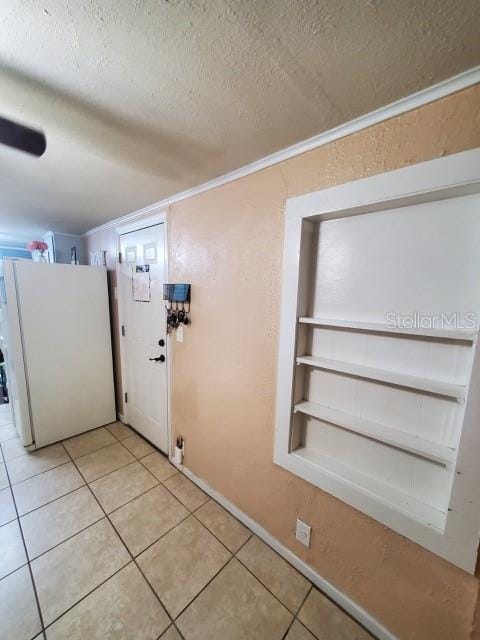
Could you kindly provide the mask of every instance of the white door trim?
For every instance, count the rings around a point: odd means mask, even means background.
[[[115,230],[118,235],[124,234],[140,230],[148,227],[167,222],[167,211],[163,208],[161,208],[155,211],[151,215],[139,218],[116,226]]]
[[[167,212],[164,208],[160,208],[159,210],[146,217],[122,224],[115,227],[115,231],[117,235],[116,244],[117,248],[116,263],[116,283],[118,314],[118,324],[117,328],[120,342],[120,367],[122,382],[122,398],[124,393],[124,382],[126,379],[126,361],[124,345],[122,338],[122,326],[124,322],[125,313],[122,289],[119,285],[121,275],[120,271],[121,267],[119,260],[119,256],[121,251],[121,237],[122,235],[160,224],[165,224],[165,274],[167,282],[169,277],[169,252]],[[167,420],[168,450],[170,455],[172,450],[171,435],[171,377],[170,354],[170,337],[167,333],[166,338],[167,372]],[[123,413],[118,415],[121,421],[129,425],[128,404],[124,402],[123,407]]]

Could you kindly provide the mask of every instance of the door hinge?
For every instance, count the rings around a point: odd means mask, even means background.
[[[122,262],[122,254],[120,251],[118,254],[118,261],[120,265]]]
[[[123,324],[121,327],[121,334],[124,338],[125,336],[125,327]]]
[[[128,394],[126,391],[124,394],[124,402],[127,403],[128,403]]]

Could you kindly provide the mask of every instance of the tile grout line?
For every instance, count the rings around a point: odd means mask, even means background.
[[[196,513],[211,500],[223,509],[223,507],[213,498],[207,494],[205,502],[198,506],[193,510],[183,503],[164,483],[179,473],[180,473],[190,482],[192,482],[185,474],[174,467],[166,456],[156,448],[138,458],[136,455],[123,445],[123,448],[133,456],[134,460],[89,482],[85,478],[76,463],[76,460],[95,452],[104,449],[117,443],[123,444],[117,437],[105,427],[117,442],[108,444],[85,454],[74,459],[70,454],[61,441],[51,444],[60,444],[70,460],[26,479],[16,484],[27,481],[31,478],[42,474],[64,465],[72,463],[85,484],[26,513],[26,515],[56,501],[60,498],[70,494],[86,485],[104,515],[100,518],[41,554],[32,560],[34,560],[47,552],[97,523],[104,517],[106,518],[121,541],[131,559],[128,563],[119,569],[86,594],[48,625],[49,627],[82,601],[132,562],[133,562],[143,577],[170,620],[172,625],[177,631],[182,639],[183,637],[178,628],[175,621],[184,613],[219,574],[235,558],[252,576],[257,581],[279,602],[292,617],[292,619],[285,633],[282,638],[285,639],[296,619],[304,628],[308,628],[298,619],[298,614],[314,587],[308,580],[310,585],[306,594],[295,613],[292,612],[237,556],[243,548],[252,538],[255,534],[247,527],[231,514],[226,513],[245,528],[250,534],[236,552],[232,552],[198,517]],[[200,525],[207,531],[225,548],[230,555],[228,560],[212,577],[187,605],[183,608],[175,618],[172,617],[164,605],[160,598],[139,566],[136,559],[165,536],[183,523],[183,522],[192,515]],[[159,486],[161,486],[178,502],[188,511],[187,515],[146,547],[135,556],[130,551],[123,539],[112,522],[109,516]],[[144,491],[109,513],[108,514],[89,485],[138,461],[144,469],[157,481],[157,484]],[[159,453],[172,467],[174,473],[163,480],[154,475],[146,465],[142,463],[142,459],[151,455],[156,452]],[[31,561],[29,558],[23,534],[23,530],[21,530],[23,542],[32,581],[42,626],[42,632],[45,638],[45,628],[44,624],[32,571],[30,565]],[[5,464],[10,489],[17,514],[17,520],[21,529],[21,524],[15,499],[13,493],[12,484]],[[132,434],[144,439],[137,431]],[[276,554],[275,550],[268,545],[266,546]],[[159,638],[164,634],[169,627],[167,627],[162,633]],[[295,570],[295,568],[287,562],[288,566]],[[192,483],[200,492],[202,490]],[[133,436],[128,436],[123,440],[127,439]]]
[[[136,555],[134,557],[135,561],[141,555],[148,550],[172,531],[178,526],[187,520],[187,519],[193,514],[189,513],[178,522],[163,533],[146,547]]]
[[[294,615],[289,623],[285,632],[282,636],[281,640],[287,640],[287,638],[292,627],[294,623],[297,619],[295,615]],[[317,640],[316,637],[315,640]]]
[[[131,559],[146,582],[154,595],[160,604],[164,612],[165,612],[171,623],[173,623],[173,620],[160,598],[141,569],[121,536],[98,500],[87,481],[87,485],[90,491],[104,513],[108,521],[118,537]],[[75,461],[72,457],[71,459],[81,476],[85,479],[80,470],[75,463]],[[95,591],[101,585],[98,585],[83,597],[86,597]],[[113,576],[109,576],[105,582],[111,578]],[[60,618],[67,612],[65,612],[58,618]],[[79,603],[77,602],[72,606],[75,606]],[[123,569],[127,565],[124,565]],[[67,450],[67,454],[70,455],[68,452]]]
[[[131,563],[128,562],[120,568],[77,601],[72,606],[67,608],[62,614],[53,620],[45,627],[39,601],[37,596],[37,604],[39,608],[42,624],[42,631],[46,639],[46,629],[50,627],[68,612],[72,609],[94,591],[107,582],[111,578],[121,571]],[[84,478],[81,474],[70,455],[66,452],[67,454],[80,476],[84,481],[84,485],[78,488],[88,487],[91,493],[93,493]],[[33,576],[33,572],[31,570],[31,576],[36,596],[37,595],[36,584]],[[102,520],[104,516],[100,519],[81,530],[83,531],[87,529]],[[65,540],[56,545],[52,549],[62,544]],[[68,538],[66,540],[75,537],[76,533]],[[62,442],[59,442],[62,446],[64,449]],[[30,566],[32,561],[28,561]],[[94,497],[98,504],[98,502],[95,496]],[[99,505],[102,511],[101,505]],[[50,548],[47,552],[46,553],[51,550]],[[28,552],[27,557],[28,559]]]
[[[23,513],[19,513],[19,518],[23,518],[32,513],[41,509],[46,506],[52,504],[58,500],[71,494],[86,486],[86,483],[83,484],[56,497],[30,510]]]
[[[296,615],[291,625],[292,627],[295,621],[302,627],[302,628],[306,630],[306,632],[311,634],[314,639],[314,640],[318,640],[318,636],[313,633]],[[286,640],[287,637],[285,636],[286,637],[281,640]],[[376,640],[373,637],[372,635],[372,640]],[[312,588],[313,590],[313,585]],[[309,592],[310,593],[311,589]]]
[[[205,590],[213,581],[230,563],[234,558],[233,553],[232,555],[230,551],[230,556],[226,562],[222,565],[201,589],[180,611],[174,618],[174,622],[178,620],[181,616],[199,597]]]
[[[96,587],[91,590],[72,605],[70,606],[64,611],[50,622],[47,625],[44,629],[45,631],[50,628],[64,616],[73,609],[84,600],[98,589],[108,582],[110,579],[114,577],[131,564],[133,563],[130,559],[126,564],[123,565],[113,573],[109,576],[100,582]]]
[[[36,477],[64,465],[69,462],[65,460],[53,466],[38,473],[35,473],[23,479],[16,482],[11,482],[12,487],[16,485],[31,479],[32,478]],[[13,462],[19,458],[15,458],[15,459],[10,461],[8,462]],[[6,462],[5,464],[6,468],[8,465]],[[56,444],[61,444],[59,443],[53,443]],[[50,446],[52,445],[48,445],[46,446]]]
[[[213,498],[206,494],[207,500],[192,511],[183,503],[182,503],[194,518],[231,554],[230,558],[222,567],[181,611],[175,618],[176,621],[182,614],[198,597],[204,590],[231,561],[234,558],[271,594],[292,617],[291,625],[296,618],[297,613],[299,612],[312,588],[312,583],[308,581],[310,586],[305,597],[302,601],[296,613],[294,613],[271,591],[269,587],[262,582],[241,560],[237,555],[255,534],[236,518],[230,515],[237,522],[246,528],[251,533],[238,550],[234,553],[196,516],[196,512],[200,510],[210,499],[223,509],[223,507]],[[181,502],[177,496],[174,495],[164,483],[167,479],[162,484],[169,492],[173,497]],[[190,482],[192,481],[181,471],[177,469],[177,472],[184,476]],[[162,536],[146,548],[149,548],[164,536]],[[182,522],[178,522],[170,531],[171,531]],[[288,563],[287,563],[294,571],[298,571]],[[191,483],[201,491],[194,483]],[[189,516],[181,521],[185,521]],[[270,549],[276,554],[274,550],[268,547]]]
[[[32,561],[44,555],[68,540],[69,540],[97,523],[107,515],[111,515],[137,499],[143,496],[150,491],[158,487],[164,485],[150,473],[157,483],[131,499],[107,513],[104,508],[100,505],[103,514],[101,517],[75,532],[33,558],[29,558],[27,553],[27,562],[16,569],[10,572],[1,578],[6,577],[18,569],[26,565],[28,561]],[[0,529],[4,526],[18,519],[21,525],[21,519],[28,515],[45,507],[83,488],[88,487],[88,483],[84,481],[84,483],[78,487],[58,497],[53,499],[38,507],[18,516],[15,516],[12,520],[1,525]],[[191,515],[192,515],[190,511],[188,515],[175,525],[169,529],[157,539],[149,545],[136,556],[137,557],[156,542]],[[110,472],[101,478],[102,479],[121,469],[117,469],[111,472]],[[180,504],[186,508],[177,498],[175,498]],[[97,504],[99,502],[95,495]],[[5,487],[5,489],[9,489],[11,487]],[[71,464],[70,461],[65,464]],[[164,487],[167,491],[169,490],[165,487]],[[92,488],[90,492],[93,492]],[[82,475],[81,478],[84,480]]]
[[[53,442],[38,449],[30,451],[29,449],[25,455],[33,454],[38,451],[41,451],[49,447],[57,445],[61,445],[67,455],[69,459],[53,466],[38,473],[35,473],[17,482],[11,482],[12,487],[13,486],[29,480],[34,477],[41,475],[61,466],[68,464],[74,460],[79,459],[113,445],[118,444],[122,444],[122,441],[118,440],[109,430],[110,435],[116,440],[106,445],[105,445],[81,455],[74,459],[69,453],[63,444],[64,440],[60,440]],[[7,462],[12,462],[19,459],[24,457],[24,455],[20,455],[7,461],[3,455],[3,462],[7,468]],[[134,460],[127,463],[120,468],[126,466],[134,461],[139,461],[133,453],[126,447],[122,445],[125,450],[134,457]],[[81,435],[87,434],[103,428],[107,429],[107,426],[102,426],[72,437],[77,437]],[[11,439],[19,438],[18,435]],[[95,479],[95,480],[99,479],[105,476],[99,476],[101,477]],[[0,447],[4,443],[0,442]],[[108,473],[104,475],[108,475],[114,471]],[[84,482],[87,483],[87,482],[84,478]],[[74,466],[78,469],[76,465]]]
[[[72,458],[67,450],[65,449],[71,460],[86,483],[89,488],[95,499],[98,503],[115,532],[120,539],[126,550],[129,555],[139,571],[160,603],[162,607],[171,621],[171,622],[183,639],[183,636],[178,629],[177,625],[175,624],[175,620],[184,612],[186,608],[192,604],[193,602],[215,577],[227,566],[234,556],[227,548],[227,550],[230,554],[230,558],[215,574],[201,590],[179,613],[175,618],[172,617],[153,587],[138,564],[136,558],[138,557],[162,538],[178,526],[184,521],[191,516],[195,517],[193,512],[183,503],[166,487],[164,483],[171,478],[166,478],[165,481],[160,483],[172,496],[186,508],[189,513],[182,521],[173,526],[170,530],[166,532],[145,549],[141,552],[135,557],[133,555],[128,548],[126,544],[114,525],[111,521],[108,514],[105,511],[95,495],[89,484],[85,479],[83,475],[80,470],[75,463],[75,459]],[[205,502],[197,507],[197,509],[201,508],[210,498],[205,494],[207,498]],[[208,531],[210,531],[196,518],[195,518],[201,525],[203,527]],[[91,591],[87,595],[94,592],[98,588],[99,584],[96,588]],[[142,464],[145,469],[150,472],[146,466]],[[63,616],[67,612],[64,612],[59,618]],[[141,463],[141,458],[136,460]],[[141,457],[145,457],[151,454],[147,454]],[[133,498],[130,502],[136,499],[137,498]],[[177,474],[173,474],[173,475],[169,477],[172,477]],[[148,491],[156,487],[152,487],[151,489],[147,490]],[[124,448],[129,450],[126,447]],[[225,545],[221,544],[225,547]],[[94,482],[94,480],[91,481]],[[149,452],[152,453],[154,452]],[[141,496],[136,496],[139,497]],[[126,505],[121,505],[124,506]]]
[[[105,517],[102,514],[99,518],[82,528],[67,537],[41,553],[32,558],[28,558],[30,562],[33,562],[39,558],[43,557],[46,554],[59,546],[65,542],[72,539],[78,534],[82,533],[99,522]],[[82,488],[84,487],[79,487]]]
[[[189,478],[179,468],[172,465],[167,454],[165,454],[161,451],[154,445],[145,438],[137,431],[129,425],[123,425],[126,426],[142,439],[149,444],[154,447],[155,451],[150,453],[146,454],[140,458],[135,457],[137,461],[141,463],[144,468],[151,473],[153,473],[140,461],[144,458],[150,455],[155,452],[159,453],[159,454],[177,471],[163,481],[159,481],[170,494],[177,500],[193,515],[198,511],[210,500],[214,502],[222,509],[226,511],[229,516],[235,519],[235,521],[241,524],[249,531],[251,535],[249,537],[241,546],[235,554],[232,554],[240,563],[269,593],[276,598],[289,613],[303,626],[305,626],[297,617],[297,616],[306,600],[308,596],[313,589],[317,589],[305,576],[303,576],[307,581],[311,585],[305,597],[301,603],[295,614],[284,604],[279,599],[269,588],[269,587],[262,582],[237,556],[240,551],[248,542],[255,534],[252,530],[242,523],[232,514],[227,511],[216,499],[211,496],[207,494],[199,487]],[[168,480],[176,475],[178,472],[182,475],[198,489],[206,495],[207,500],[193,510],[189,509],[164,483]],[[318,589],[321,594],[325,597],[331,602],[345,615],[352,620],[357,624],[363,629],[365,628],[348,613],[343,609],[336,603],[331,600],[324,592]],[[232,553],[220,539],[207,527],[201,522],[197,516],[195,516],[198,521],[231,553]],[[171,531],[188,517],[188,516],[178,523],[167,532],[161,536],[154,542],[149,545],[144,551],[152,546],[157,542],[165,535]],[[279,557],[290,567],[295,571],[299,573],[297,569],[286,560],[280,556]],[[280,555],[271,547],[266,542],[262,541],[275,555]],[[199,594],[189,603],[191,604]],[[127,439],[132,436],[128,436],[123,440]],[[142,551],[137,557],[143,553]],[[104,427],[108,429],[107,425]],[[367,630],[368,634],[370,632]],[[125,447],[127,450],[129,449]],[[181,611],[183,612],[185,609]]]
[[[67,541],[99,522],[104,517],[108,520],[117,535],[120,539],[127,552],[145,580],[167,614],[170,619],[172,624],[183,639],[183,636],[178,629],[175,623],[175,621],[193,602],[210,583],[230,562],[235,555],[195,516],[193,511],[183,503],[178,497],[174,495],[164,483],[179,472],[175,469],[175,473],[170,476],[163,481],[159,481],[143,463],[141,463],[141,459],[155,452],[156,451],[150,452],[141,458],[137,458],[133,453],[135,460],[98,478],[91,481],[92,483],[134,463],[135,462],[139,462],[145,470],[157,480],[157,484],[136,496],[110,513],[113,513],[118,510],[155,488],[161,485],[166,491],[188,511],[188,514],[180,521],[173,526],[139,553],[136,557],[131,553],[126,544],[109,517],[110,514],[106,512],[91,488],[89,483],[85,478],[75,462],[78,458],[73,458],[60,440],[58,443],[54,443],[62,445],[71,462],[79,473],[85,484],[55,499],[45,504],[50,504],[58,499],[76,491],[81,488],[87,486],[104,515],[96,521],[91,523],[82,529],[73,534],[37,556],[30,560],[24,541],[24,544],[27,557],[27,564],[40,557]],[[230,557],[226,563],[221,567],[201,590],[180,612],[174,620],[153,588],[149,581],[141,569],[136,561],[137,558],[161,539],[191,516],[195,517],[196,521],[207,531],[213,535],[227,551],[230,555]],[[117,571],[110,576],[104,581],[98,585],[84,596],[78,601],[50,623],[47,626],[48,628],[85,598],[97,589],[120,571],[125,568],[126,564]],[[205,494],[207,499],[194,510],[197,511],[211,499],[207,494]],[[112,444],[106,445],[89,453],[93,453],[109,446]],[[251,533],[249,537],[242,546],[241,548],[246,544],[253,534]],[[42,619],[42,627],[44,631],[46,627],[43,624],[43,617]],[[38,508],[29,512],[30,513],[43,507],[38,507]],[[123,447],[128,451],[129,451],[127,447]],[[19,525],[20,523],[20,518],[18,517]],[[165,458],[168,462],[168,459],[165,455]],[[67,464],[70,462],[67,462],[62,464]],[[35,475],[41,475],[40,473]],[[23,531],[22,533],[22,539],[23,537]],[[35,592],[36,590],[36,584],[35,586]],[[79,456],[80,458],[84,456]],[[28,478],[24,480],[31,479]],[[187,480],[186,476],[184,476]],[[57,465],[62,466],[64,465]],[[32,579],[33,581],[33,574]]]
[[[18,570],[23,568],[27,566],[28,564],[28,555],[27,558],[22,564],[18,566],[14,569],[5,574],[0,578],[0,582],[4,579],[11,576],[14,573]],[[7,524],[10,524],[15,521],[11,521],[11,522]]]
[[[182,522],[186,520],[188,517],[193,516],[201,526],[217,540],[227,551],[231,555],[228,560],[212,577],[187,605],[178,613],[174,620],[177,620],[184,612],[200,595],[219,574],[231,561],[234,558],[277,600],[288,613],[293,616],[292,623],[295,618],[295,614],[291,612],[267,586],[247,567],[244,564],[237,556],[240,551],[248,542],[254,534],[248,527],[244,527],[251,533],[238,550],[234,553],[195,515],[197,511],[203,507],[210,499],[217,504],[219,504],[212,498],[206,494],[207,500],[192,511],[183,503],[182,503],[189,512],[189,515]],[[181,502],[166,486],[165,488],[170,492],[173,497]],[[170,531],[171,531],[182,523],[178,522]],[[185,478],[191,482],[181,471],[179,471]],[[152,547],[160,538],[150,545]],[[239,522],[233,515],[232,517]],[[308,593],[311,592],[309,588]],[[310,582],[310,587],[312,586]]]
[[[237,555],[248,542],[254,534],[247,527],[245,528],[251,533],[245,541],[236,552],[232,552],[205,524],[196,516],[196,512],[200,510],[209,500],[212,500],[218,504],[216,501],[206,494],[207,498],[205,502],[200,505],[193,510],[190,509],[174,494],[164,484],[167,480],[174,476],[178,471],[162,481],[159,481],[157,477],[153,475],[149,469],[141,462],[141,460],[156,451],[150,452],[139,458],[137,457],[125,447],[123,447],[135,457],[135,460],[96,479],[90,482],[94,482],[111,474],[131,464],[136,461],[141,463],[144,469],[145,469],[157,480],[157,484],[131,499],[108,514],[100,503],[90,486],[90,483],[86,481],[86,480],[75,462],[76,458],[74,459],[63,445],[63,443],[59,442],[64,448],[72,463],[86,484],[63,495],[67,495],[87,485],[95,500],[104,514],[104,516],[68,537],[49,549],[30,560],[27,552],[27,562],[28,564],[33,560],[43,555],[52,549],[92,526],[100,521],[104,517],[106,517],[123,544],[131,558],[131,561],[134,562],[138,569],[157,598],[171,620],[172,624],[182,637],[183,639],[183,635],[179,631],[175,622],[183,613],[197,598],[230,562],[234,558],[251,574],[253,578],[259,582],[292,616],[292,620],[287,630],[285,635],[287,634],[295,619],[297,619],[297,615],[289,610],[284,603],[280,601],[278,597],[240,560]],[[148,549],[191,516],[193,516],[201,526],[213,536],[227,551],[230,555],[229,560],[222,566],[199,592],[180,612],[174,619],[170,615],[143,572],[137,564],[136,559]],[[189,513],[180,521],[163,534],[135,556],[131,553],[121,536],[111,521],[109,515],[120,509],[158,486],[162,485],[172,497],[185,507]],[[98,585],[92,590],[48,625],[49,627],[82,600],[92,593],[102,585],[127,566],[126,564],[116,572],[110,576],[104,581]],[[303,605],[313,586],[310,583],[310,587],[297,612],[298,613]],[[108,447],[115,443],[108,444],[84,455],[88,455],[95,452]],[[241,524],[235,517],[235,521]],[[168,462],[168,458],[165,455],[165,458]],[[50,504],[54,500],[45,504]],[[189,479],[182,473],[187,480]],[[25,551],[26,549],[25,543],[24,541]],[[84,456],[79,456],[80,458]],[[19,516],[18,519],[20,521]]]
[[[310,631],[306,626],[302,624],[298,617],[298,614],[301,610],[311,592],[313,588],[313,584],[310,582],[310,586],[298,609],[291,622],[286,632],[282,639],[282,640],[286,640],[291,628],[296,621],[304,627],[316,640],[318,640],[317,636]]]
[[[188,511],[188,515],[158,538],[135,557],[138,557],[155,544],[166,535],[172,531],[178,526],[192,516],[210,533],[211,533],[205,525],[194,515],[194,511],[192,510],[179,499],[165,484],[169,479],[180,473],[190,482],[191,482],[186,476],[172,465],[176,472],[161,482],[160,483],[174,499],[180,503]],[[189,601],[185,607],[181,610],[175,618],[172,618],[172,623],[175,628],[181,637],[181,638],[185,637],[180,632],[175,622],[179,617],[196,599],[200,594],[210,583],[229,563],[234,556],[230,550],[222,543],[221,543],[227,550],[230,554],[230,557],[226,563],[222,566],[193,599]],[[203,506],[211,499],[206,493],[205,495],[207,499],[202,504],[195,508],[195,512]],[[171,464],[168,459],[168,457],[158,450],[156,451],[164,457],[169,464]],[[142,466],[148,470],[146,466],[142,464]],[[137,460],[141,463],[141,459]],[[147,578],[142,574],[148,582]],[[141,458],[147,457],[146,455]],[[166,613],[170,616],[169,612]],[[217,540],[216,536],[214,536]],[[247,540],[244,544],[246,544]]]
[[[11,482],[9,477],[9,483],[12,487],[21,484],[30,480],[35,477],[42,475],[67,464],[73,463],[76,460],[84,457],[90,454],[106,448],[115,444],[122,444],[122,441],[118,440],[117,441],[103,446],[99,448],[82,455],[77,458],[72,458],[66,449],[63,445],[63,441],[60,440],[50,444],[45,446],[45,448],[56,445],[62,445],[69,459],[53,466],[38,473],[35,473],[19,481],[15,482]],[[83,481],[84,479],[84,484],[88,484],[88,482],[94,482],[109,475],[114,472],[125,467],[134,462],[141,462],[142,458],[152,454],[159,451],[155,450],[145,455],[141,458],[137,458],[127,447],[123,447],[134,459],[123,465],[107,473],[89,481],[88,481],[82,476]],[[20,458],[24,457],[23,455],[11,459],[7,461],[4,457],[3,465],[4,463],[7,469],[7,462],[12,462]],[[37,450],[29,451],[26,455],[40,451],[44,448],[41,448]],[[145,465],[141,465],[152,475],[154,475]],[[78,472],[79,471],[77,466],[75,463],[74,465]],[[174,473],[179,473],[176,469]],[[158,482],[162,482],[157,478]],[[90,433],[89,431],[84,433]],[[114,438],[113,434],[111,434]],[[94,431],[95,429],[91,430]]]
[[[247,544],[252,538],[255,534],[251,530],[246,527],[250,534],[248,538],[235,553],[229,550],[226,546],[216,535],[216,534],[203,524],[193,512],[192,515],[221,543],[244,568],[281,604],[283,608],[295,618],[297,613],[292,612],[266,584],[257,576],[254,573],[238,556],[238,554]],[[309,587],[307,594],[311,591]],[[311,588],[311,583],[309,583]],[[303,600],[301,604],[303,605]],[[297,570],[293,568],[295,571]]]
[[[68,440],[61,440],[54,444],[61,444],[64,448],[68,455],[72,460],[77,460],[107,448],[114,445],[119,444],[119,441],[115,439],[113,435],[111,434],[114,441],[100,446],[95,448],[74,458],[70,453],[64,443]],[[85,434],[78,434],[81,435],[89,434],[91,432],[85,432]],[[96,430],[92,430],[93,433]],[[78,437],[77,435],[73,437]]]
[[[313,583],[310,583],[310,587],[307,591],[306,595],[305,596],[301,602],[295,614],[294,613],[295,617],[297,617],[311,592],[314,587]]]
[[[207,495],[208,500],[194,510],[190,512],[194,518],[230,553],[232,557],[224,566],[229,563],[233,557],[276,599],[293,617],[294,620],[304,603],[313,586],[312,583],[305,578],[309,584],[309,588],[305,597],[296,611],[296,613],[292,612],[271,590],[260,578],[253,573],[250,569],[238,556],[240,552],[252,538],[255,534],[235,517],[229,514],[233,519],[244,527],[250,534],[246,540],[242,544],[237,551],[232,552],[220,538],[200,520],[196,514],[210,500],[216,503],[222,510],[227,511],[214,499]],[[296,572],[298,573],[298,571],[283,559],[279,556],[290,567]],[[266,545],[272,552],[278,555],[272,548]],[[184,477],[188,479],[183,472],[179,471]],[[189,603],[192,603],[200,593]]]
[[[231,556],[229,560],[222,568],[196,596],[189,603],[178,615],[175,620],[191,605],[214,578],[230,563],[232,559],[236,559],[242,567],[246,569],[250,575],[266,589],[292,617],[287,629],[281,640],[285,640],[288,633],[295,620],[301,623],[297,616],[313,588],[313,584],[305,578],[309,582],[309,587],[305,595],[295,613],[291,611],[267,585],[257,576],[253,572],[238,556],[240,552],[255,535],[248,527],[244,527],[251,533],[248,537],[235,553],[232,552],[203,522],[201,522],[195,514],[202,507],[198,507],[195,512],[191,513],[204,528],[215,537],[215,539],[223,545],[225,549],[230,552]],[[289,563],[286,564],[298,573],[298,571]],[[267,545],[265,545],[277,555],[275,551]],[[232,517],[238,522],[240,522],[233,515]],[[210,498],[215,502],[214,498]]]
[[[17,514],[17,521],[27,561],[26,565],[21,566],[28,566],[29,573],[38,612],[41,630],[40,631],[43,635],[44,639],[46,638],[44,621],[37,590],[30,561],[29,558],[23,531],[19,517],[18,510],[10,478],[10,475],[6,463],[5,467],[11,495],[15,510]],[[3,460],[5,460],[3,452],[3,447],[0,443],[0,448]],[[34,639],[36,636],[32,636]]]
[[[83,476],[79,474],[83,482],[83,484],[56,497],[34,508],[29,510],[24,513],[19,514],[20,519],[21,518],[40,509],[45,506],[54,502],[63,497],[68,495],[89,484],[84,478]],[[30,477],[11,486],[14,487],[22,483],[49,472],[72,463],[78,474],[79,472],[77,466],[74,464],[72,459],[69,460],[56,467],[54,467],[45,471]],[[92,483],[98,480],[103,479],[119,470],[123,469],[128,466],[141,461],[137,459],[131,462],[130,462],[123,466],[113,470],[102,476],[91,481]],[[162,482],[151,473],[145,465],[141,466],[148,471],[157,482],[157,484],[143,492],[144,493],[157,486]],[[120,508],[125,505],[120,505],[120,507],[116,507],[114,511]],[[125,504],[135,499],[134,497]],[[5,487],[6,490],[10,487]]]
[[[81,474],[86,484],[92,483],[105,477],[109,475],[114,472],[124,468],[128,466],[134,462],[139,461],[134,458],[134,460],[130,461],[129,462],[118,467],[98,477],[93,478],[89,481],[86,480],[85,475]],[[81,473],[79,468],[76,464],[75,459],[71,458],[71,462],[75,465],[75,467],[79,473]]]
[[[125,547],[128,553],[131,557],[131,561],[133,561],[152,590],[166,612],[176,630],[180,633],[175,622],[184,612],[200,595],[220,573],[232,560],[234,558],[252,575],[254,579],[258,581],[292,616],[292,620],[289,626],[289,629],[292,624],[296,616],[280,601],[276,595],[272,593],[268,587],[262,583],[256,575],[247,567],[243,563],[236,555],[248,542],[254,534],[247,527],[246,529],[251,533],[238,550],[234,553],[211,531],[203,524],[195,514],[198,510],[208,502],[211,498],[206,494],[207,500],[197,507],[193,511],[179,500],[162,482],[160,483],[174,499],[181,503],[189,513],[183,519],[164,533],[147,547],[134,557],[126,545],[121,536],[113,524],[108,516],[109,516],[99,502],[88,482],[84,481],[87,483],[83,486],[88,486],[95,499],[116,533]],[[163,604],[148,580],[136,562],[136,557],[138,557],[162,538],[191,516],[193,516],[200,525],[207,531],[226,549],[230,556],[226,563],[217,571],[197,594],[185,606],[174,619]],[[74,604],[48,625],[49,627],[85,598],[92,593],[102,585],[127,566],[126,564],[116,572],[110,576],[104,581],[98,585]],[[52,549],[61,544],[67,540],[72,538],[79,533],[99,522],[100,519],[70,536],[56,545]],[[70,457],[72,462],[83,479],[85,480],[83,476],[75,463],[75,459],[73,459],[67,450],[67,454]],[[143,495],[154,488],[159,485],[158,484],[132,499],[128,502],[131,502],[141,495]],[[115,470],[105,475],[108,475],[117,471]],[[164,482],[168,480],[170,478],[166,478]],[[143,464],[142,466],[149,471]],[[50,549],[43,553],[47,553]],[[117,508],[122,508],[123,505]],[[310,588],[307,594],[309,593],[311,589]],[[182,634],[179,635],[183,638]]]
[[[19,485],[32,479],[32,478],[40,476],[45,474],[49,472],[71,463],[71,462],[72,461],[68,460],[64,462],[63,462],[58,465],[45,470],[37,474],[35,474],[26,478],[25,479],[15,483],[12,483],[12,487],[15,486]]]
[[[242,561],[237,555],[253,536],[259,537],[254,532],[245,525],[226,509],[214,498],[204,492],[210,500],[214,502],[230,516],[251,532],[250,537],[242,545],[237,552],[233,555],[246,570],[272,595],[276,598],[289,613],[313,635],[314,635],[297,617],[308,596],[312,590],[318,590],[320,594],[335,606],[343,614],[368,633],[372,638],[372,640],[377,640],[368,630],[320,589],[314,585],[311,581],[302,574],[288,561],[280,556],[277,551],[264,541],[259,538],[270,550],[296,572],[304,578],[309,583],[310,587],[298,610],[294,613],[271,591],[269,587],[262,582]],[[177,471],[193,484],[197,488],[201,491],[204,491],[191,480],[177,467]],[[207,503],[205,502],[194,510],[192,514],[201,522],[195,514]],[[207,527],[203,525],[220,542],[228,549],[220,539]]]

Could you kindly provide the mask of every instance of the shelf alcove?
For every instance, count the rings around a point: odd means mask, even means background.
[[[277,395],[275,462],[466,570],[474,571],[480,528],[480,502],[475,487],[480,480],[477,461],[480,450],[480,397],[477,345],[480,302],[480,150],[474,150],[287,200]]]

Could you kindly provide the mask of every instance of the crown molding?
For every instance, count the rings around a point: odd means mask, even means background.
[[[200,194],[289,159],[347,136],[447,96],[474,85],[480,83],[480,65],[453,77],[394,102],[305,140],[221,176],[162,200],[93,228],[88,231],[83,235],[88,236],[101,230],[111,228],[165,208],[170,205]]]

